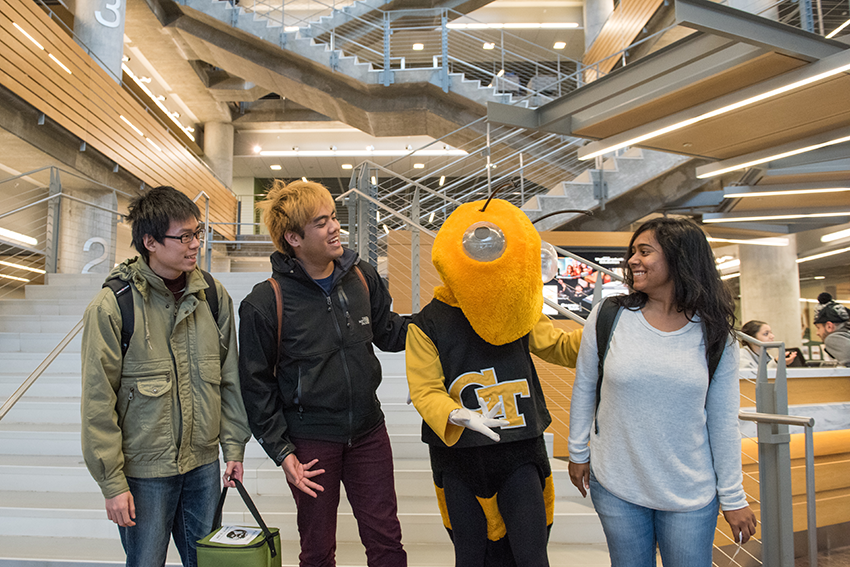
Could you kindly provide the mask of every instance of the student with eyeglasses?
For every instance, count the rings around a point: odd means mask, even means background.
[[[82,447],[86,465],[102,491],[108,518],[117,524],[129,566],[163,566],[171,536],[186,567],[196,565],[195,542],[210,532],[220,491],[219,445],[225,461],[224,483],[234,487],[233,479],[242,480],[244,448],[250,435],[239,383],[237,341],[231,298],[220,283],[199,269],[196,258],[204,236],[199,209],[187,196],[170,187],[156,187],[131,203],[127,219],[132,224],[132,243],[140,255],[116,266],[107,278],[107,283],[85,310],[82,346]],[[129,341],[122,329],[124,312],[134,317]],[[128,308],[118,296],[129,293],[132,301]],[[106,285],[115,278],[121,282],[114,290]]]

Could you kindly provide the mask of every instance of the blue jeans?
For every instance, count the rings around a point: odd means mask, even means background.
[[[712,549],[718,513],[717,496],[704,508],[688,512],[674,512],[655,510],[627,502],[615,496],[602,487],[591,473],[590,480],[590,492],[593,504],[602,523],[607,542],[612,567],[654,567],[656,563],[656,543],[660,552],[664,567],[712,567]]]
[[[219,462],[215,461],[181,475],[159,478],[127,478],[136,509],[135,527],[118,527],[123,547],[127,555],[126,567],[161,567],[165,564],[169,537],[172,535],[184,567],[197,567],[196,541],[207,535],[212,529],[212,523],[221,490],[219,478],[220,470]]]

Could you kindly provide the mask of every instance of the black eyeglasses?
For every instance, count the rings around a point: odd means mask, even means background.
[[[201,227],[194,232],[189,233],[185,233],[179,236],[163,235],[163,237],[171,239],[178,240],[184,245],[189,244],[196,238],[201,242],[205,241],[204,240],[205,234],[205,228]]]

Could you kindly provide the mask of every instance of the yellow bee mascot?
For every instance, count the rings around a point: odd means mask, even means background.
[[[455,547],[457,567],[499,566],[548,567],[547,540],[553,519],[554,489],[543,434],[551,420],[530,352],[555,365],[574,367],[581,338],[581,330],[568,333],[556,328],[542,312],[541,238],[526,215],[514,205],[499,199],[463,204],[451,214],[436,236],[431,257],[444,285],[436,288],[433,300],[414,317],[407,331],[406,364],[411,400],[423,419],[422,438],[429,446],[431,464],[442,518]]]

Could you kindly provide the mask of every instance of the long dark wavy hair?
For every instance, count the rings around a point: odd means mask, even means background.
[[[714,255],[703,231],[693,222],[686,219],[659,217],[642,224],[632,236],[624,266],[625,282],[633,290],[628,295],[618,296],[614,299],[616,303],[631,310],[641,310],[645,305],[649,296],[633,289],[634,277],[627,260],[634,254],[634,242],[639,235],[651,230],[661,248],[668,267],[668,273],[674,285],[674,302],[678,312],[684,312],[690,321],[697,314],[705,325],[707,358],[717,354],[724,348],[727,340],[734,332],[735,319],[733,298],[717,271]]]

